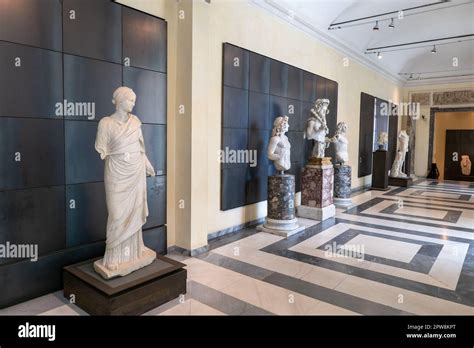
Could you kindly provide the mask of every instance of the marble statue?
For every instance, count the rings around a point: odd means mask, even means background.
[[[348,140],[346,136],[347,130],[347,124],[344,122],[338,122],[335,135],[329,139],[329,142],[334,143],[336,152],[336,158],[335,163],[343,165],[348,162]]]
[[[378,138],[378,149],[383,151],[388,143],[388,133],[386,132],[380,132]]]
[[[399,144],[398,150],[395,157],[390,173],[390,177],[399,178],[405,178],[408,176],[402,170],[408,148],[409,142],[409,137],[405,130],[400,131],[398,136]]]
[[[280,174],[284,174],[284,171],[289,170],[291,166],[290,154],[291,146],[287,137],[285,134],[289,129],[288,116],[280,116],[275,118],[273,126],[272,135],[269,142],[268,149],[268,158],[273,161],[275,167]]]
[[[107,280],[116,276],[124,276],[153,262],[156,257],[156,253],[144,245],[142,235],[142,227],[145,223],[148,215],[146,180],[147,175],[154,176],[155,172],[145,153],[144,139],[139,118],[131,113],[136,101],[136,96],[132,89],[125,87],[119,87],[114,92],[112,101],[116,107],[116,111],[111,115],[103,118],[99,121],[95,144],[95,148],[105,162],[104,169],[104,180],[108,215],[106,235],[106,248],[104,257],[94,263],[94,269]]]
[[[467,176],[471,174],[471,163],[469,155],[462,155],[461,158],[462,158],[460,163],[461,167],[462,175],[466,175]]]
[[[326,120],[326,116],[329,112],[328,108],[330,103],[329,99],[317,99],[311,109],[312,116],[307,120],[306,127],[305,137],[309,140],[314,140],[315,142],[312,153],[312,157],[321,158],[325,158],[325,150],[329,145],[328,140],[326,137],[329,131]]]

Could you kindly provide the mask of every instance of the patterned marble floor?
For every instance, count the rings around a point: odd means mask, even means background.
[[[249,228],[210,241],[210,252],[191,258],[175,255],[168,255],[185,263],[188,271],[188,294],[152,310],[144,315],[413,315],[474,315],[474,184],[455,182],[433,182],[419,179],[411,188],[393,188],[389,191],[365,191],[353,197],[353,206],[346,210],[338,209],[336,217],[321,223],[301,219],[308,229],[287,239]],[[87,314],[76,306],[67,302],[60,291],[0,311],[4,315],[82,315]]]

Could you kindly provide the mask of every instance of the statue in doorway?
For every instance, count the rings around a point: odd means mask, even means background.
[[[462,158],[460,163],[462,175],[469,176],[471,173],[471,163],[469,155],[462,155],[461,158]]]
[[[398,141],[399,139],[399,146],[392,167],[390,171],[390,177],[399,178],[405,178],[408,176],[403,171],[403,167],[405,160],[406,155],[408,151],[409,137],[405,130],[399,131]]]

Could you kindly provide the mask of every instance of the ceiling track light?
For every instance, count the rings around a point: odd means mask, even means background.
[[[389,25],[387,26],[391,29],[394,29],[395,28],[394,19],[395,18],[391,18],[391,21]]]
[[[377,58],[380,59],[382,59],[382,55],[381,52],[378,52],[377,54]]]
[[[374,31],[378,31],[379,30],[378,21],[377,19],[375,26],[373,28]]]
[[[433,47],[431,51],[432,54],[435,54],[437,52],[436,47],[436,45],[433,45]]]

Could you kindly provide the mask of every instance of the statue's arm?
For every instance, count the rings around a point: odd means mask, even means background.
[[[269,159],[273,161],[281,159],[281,156],[275,153],[279,140],[280,139],[276,136],[273,137],[272,136],[269,142],[267,155]]]
[[[95,143],[95,147],[96,151],[100,154],[100,158],[103,160],[107,157],[108,153],[107,148],[108,150],[108,138],[107,131],[105,123],[101,120],[98,125],[98,126]]]
[[[146,175],[151,176],[155,176],[156,174],[154,169],[146,154],[145,148],[143,135],[140,128],[140,136],[139,138],[141,147],[144,155],[145,165]]]
[[[306,135],[307,138],[310,139],[314,136],[315,130],[315,121],[311,121],[313,120],[307,122]]]

